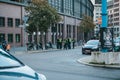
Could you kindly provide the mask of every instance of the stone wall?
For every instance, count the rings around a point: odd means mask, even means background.
[[[120,52],[108,52],[104,53],[100,52],[92,52],[91,57],[91,63],[102,64],[112,64],[110,65],[115,64],[120,64]]]

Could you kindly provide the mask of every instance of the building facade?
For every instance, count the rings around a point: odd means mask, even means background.
[[[56,9],[61,16],[62,20],[58,23],[56,24],[52,24],[50,29],[49,29],[47,33],[44,33],[46,42],[51,41],[52,43],[56,43],[57,38],[61,37],[62,39],[69,38],[67,37],[73,38],[77,41],[79,41],[81,38],[81,33],[79,33],[78,27],[80,24],[81,19],[83,18],[83,14],[89,16],[93,17],[93,13],[94,7],[91,1],[92,0],[48,0],[49,4]],[[24,17],[25,13],[24,7],[28,0],[0,0],[0,41],[1,43],[4,39],[5,40],[13,46],[23,46],[25,44],[24,37],[25,39],[25,35],[28,36],[28,38],[26,40],[27,43],[30,40],[34,40],[34,35],[37,33],[33,33],[33,34],[30,38],[29,35],[29,34],[24,34],[24,29],[21,27],[20,26],[23,22]],[[39,32],[39,36],[41,36],[40,34]]]
[[[61,16],[62,17],[62,21],[55,25],[56,29],[55,34],[56,39],[59,36],[63,38],[63,39],[71,37],[70,38],[77,40],[76,41],[82,40],[80,39],[83,39],[82,34],[81,32],[80,34],[78,27],[80,24],[80,22],[83,17],[83,15],[85,15],[93,17],[93,13],[94,7],[91,1],[92,0],[48,0],[50,5],[55,8],[56,8],[56,9]],[[51,29],[52,33],[54,33],[54,30],[52,30],[53,29],[55,28],[51,28]],[[54,35],[53,37],[52,35],[52,40],[54,40]],[[55,26],[50,26],[53,27]],[[54,42],[56,41],[52,41]]]
[[[99,33],[100,29],[102,22],[101,24],[102,20],[101,17],[102,9],[101,11],[102,5],[101,4],[101,0],[91,0],[93,1],[94,9],[94,15],[93,19],[94,17],[94,22],[96,26],[95,27],[94,32],[94,36],[99,36]]]
[[[120,0],[112,0],[108,2],[108,25],[109,27],[114,28],[114,35],[115,37],[120,36]]]
[[[23,16],[24,16],[24,4],[22,0],[0,0],[0,43],[5,40],[12,46],[16,45],[17,46],[22,46],[23,44],[23,36],[22,32],[23,34],[23,29],[18,27],[20,26],[19,25],[21,24]]]

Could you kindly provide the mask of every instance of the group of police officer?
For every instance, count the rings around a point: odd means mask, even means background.
[[[62,40],[62,38],[58,38],[57,41],[57,49],[69,49],[73,48],[74,50],[75,46],[75,40],[74,39],[68,38]]]

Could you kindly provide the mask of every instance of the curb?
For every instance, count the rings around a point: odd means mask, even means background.
[[[58,49],[49,49],[47,50],[37,50],[25,51],[12,51],[9,53],[20,54],[27,54],[25,53],[30,54],[38,53],[47,52],[58,51]]]
[[[50,49],[46,50],[39,50],[27,51],[27,53],[31,53],[31,54],[35,53],[48,52],[57,51],[59,49]]]
[[[85,57],[77,60],[78,63],[84,64],[90,66],[98,67],[111,68],[120,69],[120,65],[114,65],[116,64],[112,65],[109,65],[105,64],[107,65],[103,64],[94,64],[90,63],[91,56],[87,57]]]

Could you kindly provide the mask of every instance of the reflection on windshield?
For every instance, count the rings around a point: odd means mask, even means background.
[[[0,49],[0,70],[2,67],[2,69],[6,67],[7,68],[9,68],[21,66],[21,63],[18,61],[12,56],[6,52]]]
[[[97,41],[89,41],[85,44],[90,45],[98,45],[99,42]]]

